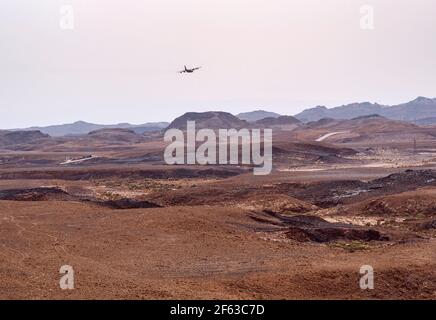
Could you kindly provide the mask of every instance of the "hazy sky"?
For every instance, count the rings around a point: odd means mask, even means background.
[[[308,107],[323,105],[330,107],[357,101],[366,101],[393,104],[409,101],[419,96],[436,97],[436,0],[162,0],[0,0],[0,128],[7,128],[64,123],[79,120],[101,123],[131,122],[140,123],[172,119],[188,111],[221,110],[236,113],[261,108],[285,114],[294,114]],[[360,6],[372,4],[375,10],[375,30],[360,29]],[[62,5],[72,5],[74,12],[74,30],[65,30],[60,27]],[[181,75],[176,72],[185,65],[204,67],[193,75]]]

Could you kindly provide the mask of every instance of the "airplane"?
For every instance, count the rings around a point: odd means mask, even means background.
[[[195,71],[200,69],[202,67],[198,67],[190,69],[186,67],[186,64],[184,67],[184,70],[178,72],[181,73],[193,73]]]

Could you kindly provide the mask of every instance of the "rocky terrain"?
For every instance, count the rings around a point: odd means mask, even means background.
[[[0,298],[9,299],[299,299],[436,299],[436,147],[433,136],[434,128],[372,115],[349,119],[324,119],[303,124],[291,117],[269,117],[249,123],[226,113],[210,112],[205,114],[189,113],[174,121],[169,127],[182,129],[187,120],[195,120],[199,128],[212,127],[260,126],[273,128],[273,172],[266,176],[254,176],[251,166],[234,165],[214,166],[166,165],[162,157],[165,146],[162,131],[139,133],[130,128],[104,128],[74,137],[50,137],[40,132],[1,132],[0,177]],[[75,270],[76,290],[65,291],[59,289],[59,267],[70,264]],[[375,272],[375,290],[363,291],[359,286],[361,265],[373,265]]]
[[[198,129],[233,129],[247,128],[249,124],[245,121],[240,119],[233,115],[229,113],[223,112],[207,112],[199,113],[189,112],[179,117],[172,121],[168,127],[168,129],[176,129],[185,130],[187,125],[187,121],[195,121],[196,127]]]

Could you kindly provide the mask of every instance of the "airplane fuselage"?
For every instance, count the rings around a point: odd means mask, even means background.
[[[185,66],[184,68],[185,69],[179,72],[180,73],[193,73],[197,70],[201,68],[201,67],[194,68],[190,69]]]

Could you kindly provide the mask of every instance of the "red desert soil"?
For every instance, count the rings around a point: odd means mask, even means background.
[[[236,299],[292,299],[415,298],[436,299],[436,240],[422,240],[400,244],[375,243],[367,250],[352,253],[327,244],[310,244],[284,239],[277,235],[261,231],[264,225],[251,219],[248,213],[239,209],[215,207],[180,207],[126,210],[116,210],[98,207],[82,203],[49,201],[37,202],[0,201],[0,299],[126,299],[206,299],[213,298]],[[362,291],[359,287],[359,268],[368,264],[375,267],[376,289],[371,291]],[[59,289],[59,268],[63,265],[72,265],[75,271],[76,290],[64,291]]]
[[[338,208],[338,213],[346,214],[346,213],[351,212],[355,214],[374,215],[390,217],[400,216],[401,217],[406,217],[427,216],[432,217],[436,216],[436,188],[428,187],[412,191],[382,197],[378,197],[360,202],[349,206],[345,208]]]
[[[8,135],[0,141],[0,213],[0,299],[336,299],[436,299],[436,224],[435,215],[436,165],[435,130],[376,117],[368,117],[345,121],[324,120],[284,131],[275,130],[273,152],[274,161],[273,172],[267,176],[254,176],[247,166],[166,166],[161,158],[165,146],[161,131],[140,136],[128,131],[99,132],[79,137],[48,138],[34,132]],[[359,288],[360,269],[364,265],[373,265],[375,273],[375,290],[363,291]],[[70,264],[75,269],[75,290],[61,291],[59,268]],[[63,164],[66,158],[78,159],[90,155],[94,156],[85,162]],[[347,133],[330,136],[321,142],[314,141],[324,135],[342,131]],[[216,114],[207,114],[206,122],[216,121]],[[236,120],[223,114],[219,121]]]

